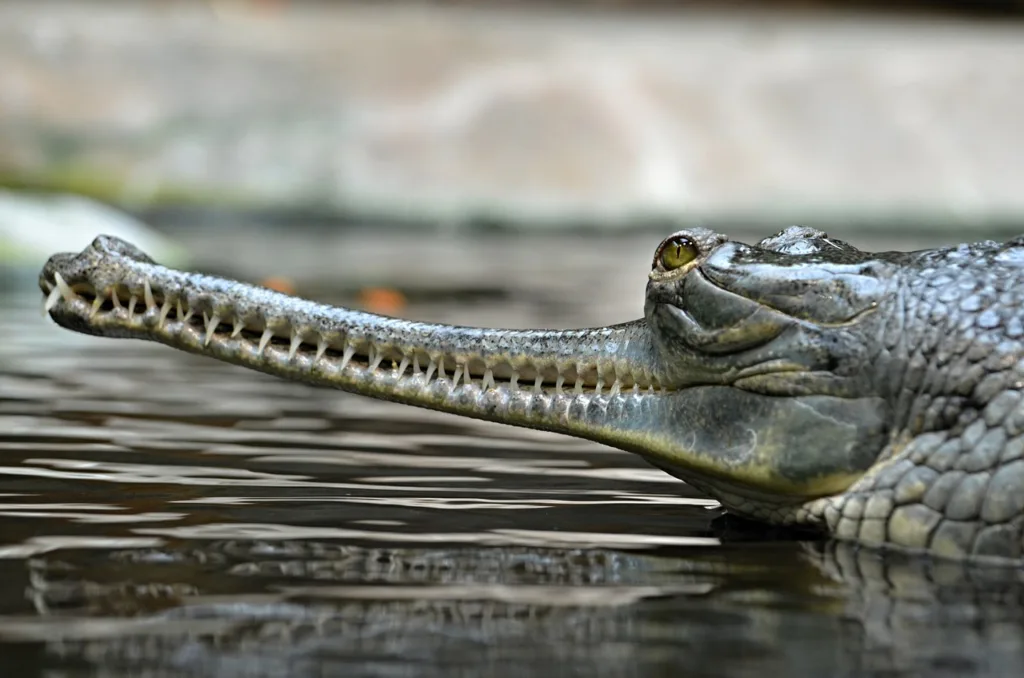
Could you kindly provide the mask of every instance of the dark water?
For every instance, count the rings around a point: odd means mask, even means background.
[[[282,382],[140,342],[101,340],[64,333],[42,318],[32,291],[0,297],[0,654],[5,676],[606,676],[1011,676],[1024,674],[1024,587],[1016,570],[976,569],[888,557],[825,543],[796,540],[719,520],[716,505],[634,457],[586,442],[469,421]],[[439,319],[493,322],[493,303],[475,317],[469,304],[409,311]]]

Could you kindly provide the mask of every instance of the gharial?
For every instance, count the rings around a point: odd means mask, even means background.
[[[1024,526],[1024,238],[912,252],[868,253],[811,228],[792,227],[751,246],[700,227],[679,231],[658,246],[647,284],[644,319],[617,325],[567,331],[484,329],[414,322],[313,303],[249,284],[161,267],[129,243],[102,235],[79,254],[55,254],[38,278],[49,314],[61,326],[87,334],[145,339],[290,379],[490,421],[561,432],[633,452],[719,501],[728,511],[757,520],[818,528],[841,540],[957,558],[1020,564]]]

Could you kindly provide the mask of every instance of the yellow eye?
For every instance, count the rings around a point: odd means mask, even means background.
[[[683,267],[696,259],[700,253],[698,247],[690,238],[681,235],[670,238],[663,243],[656,258],[656,260],[665,271],[671,271]]]

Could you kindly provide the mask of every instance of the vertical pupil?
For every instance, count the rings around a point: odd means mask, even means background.
[[[688,238],[673,238],[665,243],[659,251],[660,265],[667,270],[674,270],[680,268],[693,260],[697,254],[695,245]]]

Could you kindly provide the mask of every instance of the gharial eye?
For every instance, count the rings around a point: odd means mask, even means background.
[[[700,254],[699,248],[688,236],[678,235],[667,239],[661,246],[655,258],[656,263],[660,265],[666,272],[678,269],[694,261]]]

